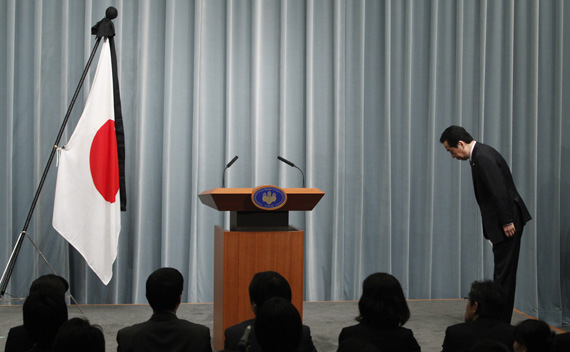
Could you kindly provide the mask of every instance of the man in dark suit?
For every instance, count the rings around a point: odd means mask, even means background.
[[[180,304],[184,280],[182,275],[178,270],[171,268],[161,268],[152,273],[148,278],[146,284],[146,296],[150,306],[153,310],[153,314],[148,321],[118,330],[117,337],[118,346],[117,351],[180,351],[211,352],[210,332],[208,327],[177,318],[176,312]]]
[[[510,323],[514,306],[516,283],[516,277],[522,232],[527,221],[531,220],[531,216],[526,207],[516,188],[509,168],[505,160],[496,150],[489,146],[475,141],[467,131],[459,126],[450,126],[441,134],[440,141],[453,158],[470,161],[475,195],[481,212],[484,236],[493,243],[494,265],[494,274],[493,279],[501,285],[505,293],[506,298],[505,307],[502,318],[504,322]]]
[[[447,328],[443,344],[442,352],[455,352],[468,351],[479,341],[487,340],[494,341],[501,343],[508,347],[511,352],[513,350],[514,336],[514,327],[502,321],[500,316],[504,306],[504,298],[503,291],[498,283],[488,280],[485,281],[476,281],[472,283],[468,298],[465,314],[465,323],[456,324]]]
[[[260,272],[255,274],[250,284],[249,289],[250,301],[253,312],[257,315],[260,307],[272,297],[281,297],[291,302],[292,295],[290,286],[286,279],[278,273],[273,271]],[[224,346],[225,350],[237,351],[244,347],[238,346],[248,327],[250,327],[249,340],[251,352],[261,352],[261,348],[256,338],[254,324],[256,319],[251,319],[230,327],[225,330],[225,339]],[[309,327],[303,324],[301,341],[296,351],[303,352],[317,352],[313,344]]]

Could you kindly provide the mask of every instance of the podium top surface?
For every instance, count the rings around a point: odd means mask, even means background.
[[[253,188],[217,188],[205,191],[199,194],[199,198],[203,204],[219,211],[272,211],[259,209],[251,200]],[[276,211],[308,211],[312,210],[324,195],[324,192],[316,188],[281,188],[287,194],[287,202],[280,208]]]

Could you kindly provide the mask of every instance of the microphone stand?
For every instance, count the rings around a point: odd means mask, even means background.
[[[232,166],[238,158],[237,154],[226,166],[223,171],[222,180],[222,188],[225,188],[225,172],[228,168]]]
[[[303,171],[293,163],[284,158],[280,156],[278,156],[277,159],[291,166],[292,167],[296,168],[301,172],[302,176],[303,184],[303,188],[305,188],[305,176]]]
[[[239,351],[242,352],[250,352],[251,346],[250,337],[252,326],[248,325],[245,330],[240,339],[237,346]]]

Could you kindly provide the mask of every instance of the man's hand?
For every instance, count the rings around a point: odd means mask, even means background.
[[[516,231],[515,227],[513,223],[510,224],[502,226],[506,237],[513,237]]]

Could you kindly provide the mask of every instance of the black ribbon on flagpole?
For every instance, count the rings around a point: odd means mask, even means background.
[[[98,38],[104,37],[108,38],[110,46],[112,66],[113,82],[114,107],[115,119],[115,129],[117,142],[117,146],[119,166],[120,192],[120,197],[121,211],[126,211],[127,200],[126,195],[125,157],[125,145],[124,128],[122,116],[118,71],[117,59],[114,40],[115,30],[112,20],[118,16],[117,8],[109,7],[106,11],[106,17],[91,28],[91,33]]]
[[[99,45],[102,37],[106,37],[109,39],[112,59],[113,77],[115,120],[115,128],[117,136],[117,144],[119,159],[121,210],[126,211],[126,201],[124,165],[125,154],[124,139],[124,132],[121,109],[115,49],[113,37],[115,36],[114,26],[112,19],[116,18],[118,13],[115,7],[109,7],[106,11],[106,16],[92,28],[92,34],[97,36],[95,44],[69,106],[57,136],[34,197],[23,228],[19,235],[8,262],[0,280],[0,300],[4,295],[11,276],[24,239],[27,235],[54,274],[56,274],[50,264],[28,234],[27,230],[49,170],[54,158],[59,143],[81,89]]]

